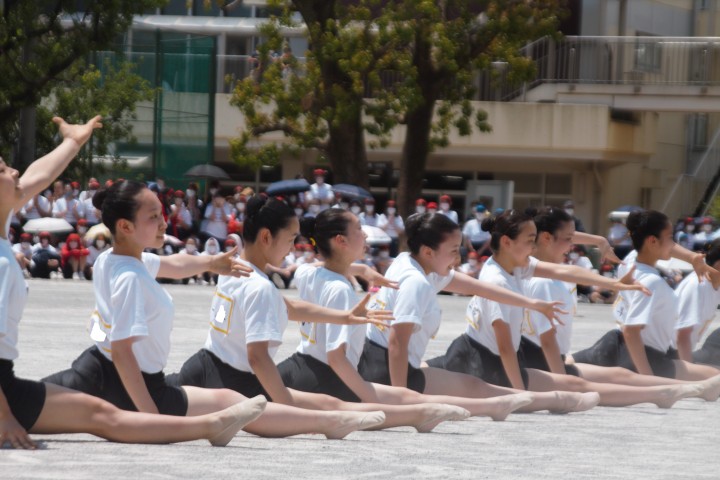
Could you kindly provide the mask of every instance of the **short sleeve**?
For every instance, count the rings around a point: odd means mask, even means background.
[[[533,277],[535,273],[535,270],[539,262],[537,258],[531,256],[529,259],[528,265],[517,269],[513,272],[518,278],[523,280],[528,279]]]
[[[685,286],[680,293],[678,305],[679,311],[679,320],[676,329],[680,329],[692,327],[704,323],[704,321],[701,317],[704,303],[702,297],[702,293],[700,285],[694,285],[690,284]]]
[[[160,267],[161,263],[161,258],[157,255],[152,253],[144,252],[142,254],[142,261],[148,271],[153,278],[156,278],[159,272]]]
[[[390,325],[406,323],[411,323],[415,325],[413,331],[416,332],[420,330],[422,326],[422,319],[428,307],[429,301],[435,297],[436,293],[433,288],[421,279],[416,277],[409,277],[401,285],[398,291],[395,303],[392,309],[394,318]]]
[[[454,278],[455,270],[451,270],[447,275],[442,276],[435,273],[431,273],[427,277],[431,284],[434,290],[433,295],[438,292],[444,289],[452,280]]]
[[[651,295],[646,295],[640,292],[634,291],[626,291],[627,299],[629,304],[627,313],[624,320],[625,325],[647,325],[652,321],[652,317],[655,311],[660,293],[656,292]]]
[[[334,282],[334,284],[326,291],[321,299],[320,303],[326,307],[341,310],[347,310],[353,307],[356,300],[354,293],[351,288],[338,282]],[[326,324],[326,352],[330,352],[337,349],[342,345],[348,342],[353,329],[358,326],[346,325]]]
[[[137,273],[130,271],[120,273],[112,283],[111,288],[112,294],[110,304],[113,318],[111,330],[109,336],[109,341],[118,341],[133,337],[149,335],[145,310],[145,293]]]
[[[0,278],[6,279],[0,283],[0,337],[7,335],[8,329],[8,311],[10,299],[10,281],[6,281],[9,277],[9,259],[2,257],[4,258],[0,258]]]
[[[235,295],[235,301],[244,307],[240,310],[245,313],[245,325],[246,343],[263,342],[270,342],[278,346],[282,341],[283,330],[280,318],[278,318],[278,307],[277,302],[282,300],[275,293],[273,284],[262,282],[267,284],[260,285],[253,291],[244,290],[245,298],[239,298]],[[234,315],[241,312],[234,313]]]
[[[556,300],[552,290],[552,282],[541,279],[544,281],[536,281],[529,284],[526,290],[527,296],[545,301],[552,301]],[[526,317],[532,332],[539,336],[552,329],[552,325],[545,315],[534,310],[526,309],[525,311]]]
[[[300,294],[303,295],[303,293],[312,281],[312,277],[315,272],[316,274],[317,267],[310,265],[312,264],[301,264],[296,270],[293,278]]]

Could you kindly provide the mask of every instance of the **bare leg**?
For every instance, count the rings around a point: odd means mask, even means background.
[[[378,403],[364,403],[346,402],[328,395],[304,392],[289,388],[296,406],[303,408],[319,410],[360,411],[364,412],[381,411],[385,413],[385,422],[378,426],[379,429],[390,428],[401,426],[412,426],[418,431],[424,433],[430,431],[441,422],[451,420],[461,420],[469,417],[469,412],[463,408],[449,405],[434,403],[425,403],[405,405]]]
[[[529,377],[529,389],[535,391],[563,390],[578,392],[596,392],[600,394],[600,405],[607,406],[624,406],[647,402],[653,403],[662,408],[670,408],[677,400],[696,395],[703,390],[701,386],[695,384],[681,385],[673,385],[646,387],[638,387],[605,383],[593,383],[581,378],[568,375],[560,375],[533,369],[527,369]]]
[[[353,431],[375,427],[382,423],[385,419],[381,412],[371,411],[367,413],[361,412],[317,411],[274,403],[270,402],[262,416],[243,429],[247,432],[266,437],[285,437],[299,434],[316,433],[324,434],[328,438],[342,438]],[[239,393],[228,389],[210,389],[188,386],[182,386],[188,396],[189,407],[187,415],[197,415],[218,410],[228,404],[234,404],[246,398]]]
[[[406,388],[383,385],[368,382],[375,392],[381,403],[396,404],[443,403],[461,407],[469,411],[472,416],[488,416],[497,421],[502,421],[512,412],[531,403],[533,399],[532,393],[526,392],[487,398],[476,398],[442,395],[434,395],[422,394]]]
[[[79,272],[78,271],[78,259],[73,257],[72,257],[68,259],[69,262],[73,273]]]
[[[90,433],[113,441],[129,443],[170,443],[200,439],[213,439],[218,444],[222,444],[219,439],[226,440],[225,444],[246,424],[255,419],[262,413],[266,403],[263,398],[247,402],[213,414],[193,417],[183,417],[140,413],[121,410],[102,399],[52,384],[45,384],[47,393],[44,407],[38,419],[32,428],[30,433]]]
[[[522,393],[523,391],[490,384],[474,376],[430,367],[422,367],[426,379],[425,394],[434,395],[446,394],[456,396],[475,398],[487,398]],[[547,410],[557,413],[562,413],[586,410],[595,406],[598,400],[594,394],[579,394],[571,392],[532,392],[533,401],[517,411],[528,412]]]

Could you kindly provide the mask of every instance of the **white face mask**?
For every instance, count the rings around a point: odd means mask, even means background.
[[[213,255],[217,253],[217,247],[213,245],[206,247],[206,249],[207,253]]]
[[[196,246],[193,244],[187,244],[185,248],[186,252],[191,254],[196,252]]]
[[[379,252],[379,256],[384,259],[389,258],[389,251],[386,251],[384,250]]]
[[[443,211],[448,211],[450,206],[448,203],[442,203],[441,202],[440,207]]]
[[[686,231],[690,233],[694,231],[694,225],[690,224],[686,226]]]
[[[480,212],[476,212],[475,216],[477,220],[483,220],[484,218],[484,214]]]
[[[566,209],[565,208],[565,212],[570,216],[573,216],[574,214],[574,209],[570,208]]]
[[[318,205],[310,205],[309,207],[309,211],[314,214],[318,213],[320,210],[320,206]]]
[[[219,190],[216,188],[211,188],[209,191],[209,192],[211,196],[215,195],[215,193]]]
[[[324,177],[319,176],[315,178],[316,182],[316,183],[321,184],[323,184],[324,180]]]
[[[705,232],[711,232],[712,230],[712,225],[703,225],[702,230]]]
[[[74,196],[76,197],[79,196],[80,191],[76,189],[72,191],[73,195]]]
[[[417,206],[416,209],[416,213],[420,214],[424,214],[426,211],[426,207],[422,206]]]
[[[97,240],[96,243],[97,248],[100,249],[104,248],[106,244],[105,240]]]
[[[35,243],[39,243],[40,241],[40,240],[39,236],[34,236],[33,238],[33,242]]]
[[[430,209],[429,208],[428,213],[433,214],[435,214],[437,211],[437,209]]]
[[[310,259],[312,257],[313,253],[314,252],[307,251],[305,252],[303,252],[303,257],[306,259]]]
[[[237,210],[241,213],[245,211],[246,205],[244,202],[240,202],[236,204],[236,206]]]
[[[27,249],[30,248],[30,243],[28,242],[23,242],[22,241],[21,246],[23,249]]]
[[[603,276],[609,278],[613,278],[613,273],[611,272],[605,272],[604,271]]]
[[[392,207],[388,207],[387,209],[387,213],[390,215],[394,215],[396,212],[396,208]]]
[[[296,216],[301,216],[303,213],[303,209],[299,208],[296,208],[295,211]]]
[[[182,205],[183,201],[181,198],[177,197],[175,199],[175,204],[178,206]]]
[[[475,266],[477,265],[477,260],[475,259],[469,259],[468,262],[469,265],[474,267]]]
[[[366,205],[365,210],[367,213],[372,214],[374,211],[374,206],[372,205]]]
[[[352,213],[356,214],[356,215],[360,213],[361,210],[359,206],[352,206],[350,209]]]
[[[195,190],[189,189],[185,191],[188,198],[192,198],[195,197]]]
[[[168,255],[172,254],[173,253],[173,249],[171,245],[166,245],[164,248],[165,253]]]
[[[234,249],[235,247],[234,245],[230,245],[225,247],[225,251],[228,252]]]
[[[349,204],[345,202],[340,202],[339,205],[340,208],[344,210],[347,210],[349,208]]]
[[[85,234],[87,232],[87,228],[85,227],[78,227],[78,233],[81,235]]]
[[[574,261],[578,259],[579,258],[579,254],[576,252],[570,252],[568,256],[570,260]]]

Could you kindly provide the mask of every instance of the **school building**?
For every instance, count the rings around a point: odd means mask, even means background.
[[[500,207],[558,204],[571,198],[576,212],[591,232],[607,232],[607,213],[624,204],[664,210],[672,218],[691,213],[709,190],[719,166],[720,100],[720,1],[716,0],[571,0],[571,13],[562,26],[565,39],[555,42],[543,38],[524,48],[537,64],[537,77],[525,85],[495,88],[480,74],[477,107],[487,111],[493,132],[451,137],[451,146],[437,150],[429,159],[425,195],[450,194],[462,216],[463,210],[480,196],[492,196]],[[188,164],[210,160],[229,171],[235,183],[262,186],[300,173],[311,179],[310,171],[319,165],[314,151],[250,173],[231,162],[228,142],[244,124],[239,111],[230,105],[230,87],[226,78],[241,78],[252,73],[251,57],[258,42],[257,29],[266,14],[262,1],[244,1],[240,7],[223,13],[215,4],[207,11],[202,0],[172,0],[165,8],[137,17],[126,39],[128,52],[137,58],[152,59],[151,49],[138,49],[137,45],[160,45],[167,36],[186,40],[183,48],[170,49],[176,57],[199,58],[186,33],[213,39],[204,51],[213,60],[180,70],[165,69],[162,77],[165,126],[158,131],[157,105],[142,105],[135,133],[145,151],[137,157],[138,163],[162,160],[175,173],[183,170],[171,161],[193,151]],[[382,200],[393,194],[404,136],[403,127],[397,127],[387,148],[369,149],[372,191]],[[300,58],[307,45],[300,30],[285,32],[294,54]],[[200,67],[212,69],[208,86],[196,88],[190,76]],[[175,137],[176,147],[162,152],[148,150],[154,139]],[[184,112],[199,120],[195,125],[171,121]],[[197,152],[182,144],[197,136]],[[269,134],[262,141],[282,141],[282,134]]]

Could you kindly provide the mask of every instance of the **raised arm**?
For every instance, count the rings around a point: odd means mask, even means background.
[[[601,262],[607,260],[613,263],[621,263],[621,260],[615,255],[614,250],[606,238],[598,235],[594,235],[583,232],[576,231],[573,235],[573,244],[592,245],[598,248],[601,254]]]
[[[241,276],[247,276],[254,270],[234,257],[237,252],[237,247],[229,251],[215,255],[188,255],[176,254],[160,257],[160,268],[157,276],[162,278],[181,279],[201,274],[208,271],[222,275]]]

